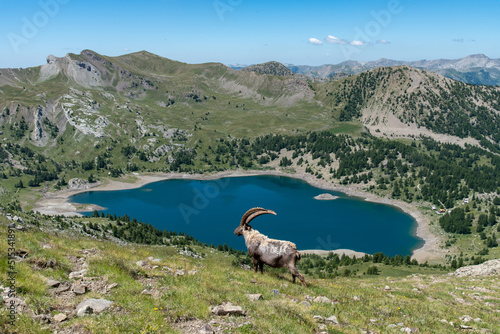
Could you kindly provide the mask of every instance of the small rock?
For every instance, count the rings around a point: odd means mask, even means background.
[[[78,309],[77,314],[78,317],[83,317],[90,314],[93,314],[93,309],[88,305],[86,305]]]
[[[254,284],[258,283],[257,282],[257,280],[256,279],[252,279],[251,283]]]
[[[110,290],[118,286],[118,285],[117,283],[113,283],[109,285],[105,288],[108,290]]]
[[[67,316],[63,313],[58,313],[60,314],[56,314],[53,318],[56,322],[61,322],[67,319]]]
[[[312,306],[308,301],[304,301],[299,304],[302,305],[308,308],[310,308]]]
[[[472,329],[472,327],[470,326],[464,325],[460,325],[461,330],[462,329],[467,329],[465,330]]]
[[[216,315],[245,315],[245,313],[241,307],[239,306],[233,305],[232,303],[228,302],[229,303],[224,303],[213,308],[211,312]]]
[[[41,315],[36,315],[32,317],[32,319],[41,323],[42,324],[48,324],[52,321],[51,320],[50,314],[39,314]]]
[[[275,289],[274,288],[271,292],[275,295],[279,295],[280,294],[279,290]]]
[[[248,298],[252,301],[263,300],[263,295],[261,294],[247,294]]]
[[[80,295],[85,294],[87,291],[87,287],[84,285],[78,283],[74,283],[71,287],[71,289],[75,294]]]
[[[387,284],[384,289],[387,291],[391,290],[391,289]]]
[[[184,276],[185,274],[185,273],[184,269],[177,269],[175,275],[178,276]]]
[[[152,268],[152,270],[159,268],[159,266],[158,265],[154,265]]]
[[[357,296],[355,296],[354,295],[353,300],[358,301],[361,299]]]
[[[472,321],[473,319],[472,317],[468,315],[463,315],[465,316],[460,317],[460,320],[466,323]]]
[[[154,259],[154,257],[149,257],[147,258],[149,261],[153,261]]]
[[[390,324],[386,327],[390,328],[394,328],[398,326],[395,324]]]
[[[142,260],[138,261],[136,263],[137,266],[143,267],[149,264],[147,263],[149,262]]]
[[[59,286],[59,287],[55,289],[55,293],[59,294],[63,292],[68,291],[71,287],[71,286],[66,284],[62,284],[60,285]]]
[[[483,320],[480,318],[476,318],[472,320],[475,322],[480,322]]]
[[[338,318],[334,315],[331,316],[325,319],[326,322],[331,323],[337,325],[339,324]]]
[[[87,269],[84,269],[79,271],[73,272],[72,271],[69,275],[69,279],[77,278],[81,278],[87,273]]]
[[[198,330],[198,334],[213,334],[215,333],[211,326],[209,324],[205,324]]]
[[[161,259],[157,258],[153,258],[151,261],[155,263],[161,262]]]
[[[331,300],[328,298],[324,296],[320,296],[316,297],[313,301],[319,303],[331,303]]]
[[[141,293],[141,294],[152,295],[152,292],[150,290],[146,289],[144,289]]]
[[[313,318],[314,320],[319,321],[324,321],[324,318],[322,316],[318,315],[314,315]]]
[[[47,286],[52,287],[54,288],[59,286],[60,284],[60,282],[56,280],[55,280],[50,279],[46,282]]]
[[[319,324],[318,327],[319,330],[323,331],[327,330],[327,326],[324,324]],[[327,332],[322,332],[327,334],[329,333]]]
[[[196,269],[193,269],[189,271],[188,274],[189,275],[194,275],[198,272],[197,271]]]
[[[110,307],[113,303],[114,302],[104,299],[98,299],[90,298],[83,301],[79,304],[78,304],[76,308],[80,313],[80,310],[88,306],[92,309],[93,313],[99,313],[105,310]]]

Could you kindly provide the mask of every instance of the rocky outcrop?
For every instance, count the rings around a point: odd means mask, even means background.
[[[328,193],[323,193],[325,194],[321,194],[314,197],[314,199],[319,200],[334,200],[338,198],[338,196],[335,196]]]
[[[86,88],[95,87],[99,87],[103,85],[101,72],[94,66],[91,63],[74,59],[69,54],[64,57],[60,58],[50,55],[47,58],[47,63],[41,67],[39,80],[40,82],[48,80],[56,76],[61,72],[65,74],[77,84]]]
[[[459,277],[470,276],[481,276],[500,275],[500,259],[496,259],[494,260],[490,260],[478,265],[474,265],[470,266],[462,267],[458,269],[455,272],[448,274]]]
[[[89,187],[89,183],[85,180],[78,178],[73,178],[68,181],[68,188],[71,189],[88,189]]]

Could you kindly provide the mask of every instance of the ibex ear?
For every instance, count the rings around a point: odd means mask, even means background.
[[[251,226],[247,224],[246,226],[245,224],[245,230],[250,230],[253,228]]]

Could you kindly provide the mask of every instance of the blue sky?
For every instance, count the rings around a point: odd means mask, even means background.
[[[21,1],[3,1],[0,5],[0,67],[28,67],[43,64],[47,55],[64,56],[68,52],[77,53],[84,49],[90,49],[105,55],[114,56],[144,50],[172,59],[190,63],[213,62],[251,64],[274,60],[285,63],[314,65],[338,63],[347,60],[369,61],[385,57],[400,60],[412,60],[446,58],[460,58],[471,54],[482,53],[492,58],[500,58],[500,0],[459,1],[387,0],[358,1],[230,0],[166,0],[132,1],[25,0]]]

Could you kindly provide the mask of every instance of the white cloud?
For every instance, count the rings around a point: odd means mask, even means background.
[[[462,38],[458,38],[460,39],[452,39],[453,42],[464,43],[464,39]]]
[[[354,40],[350,42],[350,45],[353,46],[364,46],[368,45],[364,42],[358,40]]]
[[[332,44],[346,44],[346,41],[343,40],[331,35],[328,35],[325,40],[326,40],[327,43]]]
[[[310,44],[317,45],[321,45],[324,43],[319,40],[320,39],[313,38],[309,38],[308,41]]]
[[[390,44],[390,42],[386,40],[382,39],[379,40],[378,39],[376,43],[379,44]]]

